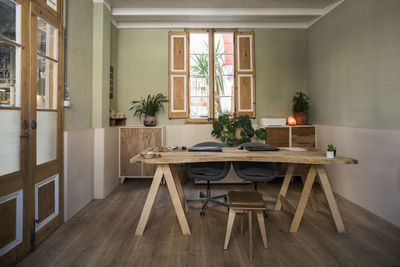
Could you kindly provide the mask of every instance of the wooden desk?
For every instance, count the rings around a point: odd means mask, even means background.
[[[324,167],[325,164],[358,164],[357,160],[348,157],[338,156],[332,160],[325,157],[325,153],[320,151],[293,151],[283,150],[271,152],[264,151],[252,152],[235,148],[223,148],[223,152],[192,152],[184,151],[160,152],[161,156],[160,158],[145,159],[138,154],[130,160],[130,163],[136,163],[157,164],[158,166],[149,191],[135,234],[135,235],[142,236],[162,178],[164,176],[183,234],[191,234],[190,230],[183,207],[188,211],[188,207],[180,181],[176,175],[172,175],[170,167],[171,164],[206,162],[231,161],[277,162],[289,163],[287,171],[276,203],[275,210],[280,210],[289,186],[295,164],[311,164],[311,167],[305,180],[302,192],[290,228],[290,232],[297,232],[299,226],[317,173],[319,174],[321,185],[325,194],[332,215],[336,226],[339,233],[344,233],[345,229]]]

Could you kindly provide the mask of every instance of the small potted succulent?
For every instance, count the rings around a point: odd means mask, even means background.
[[[336,154],[336,148],[333,144],[329,144],[326,151],[326,157],[329,158],[335,158]]]
[[[146,99],[142,97],[140,100],[135,100],[131,101],[132,107],[128,110],[135,110],[134,114],[132,115],[135,117],[139,117],[140,120],[144,114],[144,120],[143,122],[145,126],[155,126],[157,122],[156,123],[156,118],[155,116],[158,111],[163,110],[164,110],[164,108],[163,104],[168,102],[168,98],[161,93],[152,96],[149,94]]]
[[[293,114],[296,120],[296,124],[301,125],[307,124],[308,112],[310,106],[309,102],[309,98],[305,93],[301,92],[297,92],[293,98],[292,100],[293,102]]]

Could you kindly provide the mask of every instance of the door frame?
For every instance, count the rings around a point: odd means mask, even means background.
[[[63,88],[64,82],[64,33],[62,16],[55,16],[50,7],[43,6],[41,0],[37,1],[31,1],[31,14],[30,27],[31,33],[30,48],[30,64],[32,79],[31,78],[30,119],[31,123],[37,120],[37,84],[36,80],[37,64],[37,35],[32,33],[37,33],[37,18],[39,17],[47,22],[57,29],[58,36],[57,37],[57,106],[56,110],[51,109],[51,112],[57,112],[57,142],[57,146],[56,159],[50,161],[36,166],[36,156],[37,134],[36,129],[31,128],[29,157],[30,180],[29,189],[31,193],[30,212],[30,216],[33,227],[31,230],[31,248],[36,246],[49,236],[52,232],[62,224],[64,216],[63,203],[63,106],[63,98],[64,92]],[[51,178],[56,175],[54,184],[57,188],[54,192],[55,197],[59,196],[54,202],[59,206],[54,208],[59,212],[43,226],[36,219],[39,205],[37,193],[40,186],[44,185],[43,181]],[[62,1],[58,1],[57,6],[63,11]],[[36,229],[40,224],[40,230]]]

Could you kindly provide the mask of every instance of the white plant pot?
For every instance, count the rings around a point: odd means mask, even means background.
[[[326,156],[327,158],[331,158],[331,159],[335,158],[335,151],[326,151]]]

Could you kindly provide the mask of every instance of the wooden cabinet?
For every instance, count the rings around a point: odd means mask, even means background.
[[[297,126],[276,126],[266,127],[267,135],[265,142],[270,145],[278,147],[294,147],[315,148],[315,126],[311,125],[299,125]]]
[[[265,128],[267,132],[267,137],[264,143],[277,147],[294,147],[311,148],[315,148],[315,125],[298,125],[296,126],[271,126]],[[296,167],[294,172],[294,176],[304,176],[308,172],[309,166],[303,164]],[[286,172],[287,168],[287,164],[282,164],[280,176],[284,176]]]
[[[163,145],[164,127],[144,127],[129,126],[125,127],[120,127],[119,132],[119,175],[122,184],[124,178],[148,178],[153,177],[156,169],[156,165],[151,165],[139,163],[131,164],[129,161],[131,158],[147,148],[157,146]]]

